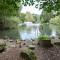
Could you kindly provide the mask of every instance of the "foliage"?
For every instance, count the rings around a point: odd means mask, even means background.
[[[38,38],[38,40],[49,40],[50,39],[48,35],[40,35]]]
[[[49,13],[45,11],[43,11],[40,17],[41,24],[42,23],[49,23],[49,20],[53,17],[54,17],[52,13],[53,12]]]
[[[9,16],[11,17],[6,17],[5,20],[0,20],[0,31],[2,29],[6,29],[17,28],[17,25],[20,21],[19,17],[15,16]]]
[[[55,16],[60,14],[60,0],[23,0],[22,3],[23,5],[24,3],[24,6],[30,5],[28,6],[36,4],[35,5],[35,7],[41,9],[43,9],[42,15],[40,17],[40,21],[44,23],[49,22],[50,19]]]
[[[53,10],[58,11],[60,10],[59,5],[60,7],[60,0],[44,0],[47,1],[43,3],[42,8],[47,11],[50,12]]]
[[[55,16],[55,18],[51,18],[50,22],[49,20],[50,26],[51,27],[49,28],[54,29],[58,32],[59,31],[60,33],[60,14],[59,16]]]
[[[26,6],[27,4],[30,5],[35,5],[33,4],[37,3],[35,7],[41,9],[43,8],[43,10],[50,12],[53,10],[58,11],[60,10],[60,0],[23,0],[22,3],[23,4]]]
[[[6,16],[10,15],[9,16],[14,15],[18,14],[17,13],[17,9],[18,10],[20,6],[18,5],[19,1],[20,0],[0,0],[0,16],[3,15],[1,16]],[[17,14],[15,14],[15,13],[16,13]]]
[[[60,15],[58,16],[54,17],[56,18],[51,18],[50,23],[60,26]]]
[[[19,15],[20,22],[23,22],[21,23],[28,21],[34,21],[34,16],[29,12],[25,13],[27,14],[21,13]]]
[[[32,14],[28,12],[27,11],[25,18],[26,21],[34,21],[34,18]]]
[[[21,4],[20,4],[20,0],[0,0],[0,31],[1,29],[5,29],[7,27],[7,28],[10,28],[13,27],[14,24],[16,27],[17,19],[19,18],[17,17],[20,14],[18,13],[19,11],[17,11],[21,9]],[[15,18],[15,21],[14,21]],[[13,16],[13,17],[12,17]],[[16,17],[16,18],[15,17]],[[11,25],[11,26],[10,26]]]
[[[26,52],[21,52],[21,57],[25,59],[26,60],[37,60],[37,58],[34,52],[33,51],[28,49],[29,50],[24,51]]]
[[[33,15],[34,19],[33,23],[36,22],[38,23],[41,22],[40,19],[40,15],[34,14]]]
[[[37,22],[37,15],[34,14],[33,17],[34,17],[34,21],[32,22]]]
[[[13,16],[6,18],[5,23],[4,27],[5,26],[6,27],[13,28],[17,28],[17,24],[20,22],[19,17]]]
[[[0,43],[0,53],[4,51],[5,49],[6,44],[4,43]]]
[[[25,16],[27,15],[23,13],[20,13],[19,16],[21,22],[22,22],[26,21]]]

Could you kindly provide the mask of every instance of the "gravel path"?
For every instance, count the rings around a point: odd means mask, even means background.
[[[37,60],[60,60],[60,47],[56,46],[52,47],[47,49],[39,47],[36,47]]]

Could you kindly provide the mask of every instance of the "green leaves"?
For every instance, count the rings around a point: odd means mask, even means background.
[[[23,0],[21,1],[24,6],[30,5],[28,6],[33,5],[34,5],[35,1],[33,0]]]
[[[60,10],[60,0],[24,0],[24,2],[22,1],[24,5],[25,6],[30,5],[34,5],[37,1],[38,5],[36,4],[35,6],[37,9],[39,5],[39,9],[43,9],[48,12],[51,12],[53,10],[57,11]]]
[[[38,40],[50,40],[49,36],[47,35],[40,35],[38,38]]]
[[[13,26],[15,27],[17,23],[19,20],[19,18],[17,16],[19,15],[18,10],[21,10],[21,3],[20,5],[21,1],[20,3],[21,0],[0,0],[0,22],[3,24],[0,24],[0,28],[3,27],[3,28],[8,27],[9,28]],[[12,16],[13,16],[13,17],[12,18]]]
[[[6,15],[6,16],[10,15],[14,15],[16,11],[17,12],[18,12],[19,7],[18,6],[16,3],[18,2],[19,4],[19,0],[1,0],[0,3],[0,14],[1,12],[3,16]],[[17,13],[16,13],[16,14],[17,14]]]
[[[60,15],[58,16],[54,17],[56,18],[51,18],[50,23],[55,24],[55,25],[60,26]]]
[[[43,11],[40,17],[41,24],[42,23],[49,23],[49,21],[53,16],[53,14],[51,13],[49,13],[45,11]]]
[[[25,18],[26,21],[30,21],[30,22],[34,21],[34,18],[32,14],[28,12],[27,11]]]

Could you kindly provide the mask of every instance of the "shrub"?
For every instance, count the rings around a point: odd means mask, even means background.
[[[47,35],[42,35],[38,37],[38,45],[42,47],[49,47],[47,48],[54,46],[51,44],[51,40],[49,36]]]
[[[37,60],[37,58],[35,54],[32,50],[27,50],[22,52],[21,53],[21,57],[25,59],[26,60]]]
[[[7,44],[3,43],[1,44],[0,45],[0,53],[4,51],[6,48],[5,49],[6,45]]]
[[[50,40],[49,36],[47,35],[40,35],[38,38],[38,40]]]

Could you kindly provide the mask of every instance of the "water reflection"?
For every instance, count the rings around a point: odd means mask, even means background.
[[[49,24],[44,24],[40,26],[40,31],[42,35],[51,35],[52,30],[49,26]]]
[[[51,28],[52,32],[51,31],[51,36],[55,36],[56,37],[60,36],[60,26],[58,25],[50,24],[49,27]]]
[[[19,30],[20,36],[22,40],[31,40],[31,39],[34,39],[37,38],[37,37],[40,34],[40,31],[39,31],[39,24],[33,24],[32,22],[31,24],[30,23],[29,24],[26,24],[26,26],[24,27],[24,29],[23,29],[23,25],[22,28]],[[30,25],[29,25],[30,24]]]
[[[17,39],[21,38],[23,40],[27,40],[36,39],[39,35],[43,34],[41,35],[48,34],[46,35],[57,37],[55,36],[60,36],[60,26],[56,26],[51,24],[42,24],[36,23],[28,22],[26,26],[26,21],[25,23],[19,24],[19,30],[15,29],[6,30],[0,31],[0,38],[4,38],[2,37],[7,36],[10,38]]]
[[[25,21],[25,25],[27,26],[22,26],[21,24],[21,27],[19,31],[20,37],[22,40],[27,40],[36,39],[39,35],[43,34],[42,35],[46,34],[50,36],[50,35],[54,35],[55,34],[53,30],[50,29],[49,24],[44,24],[42,25],[38,23],[39,24],[32,23],[30,22],[26,23]],[[24,27],[24,28],[23,29],[23,27]]]

